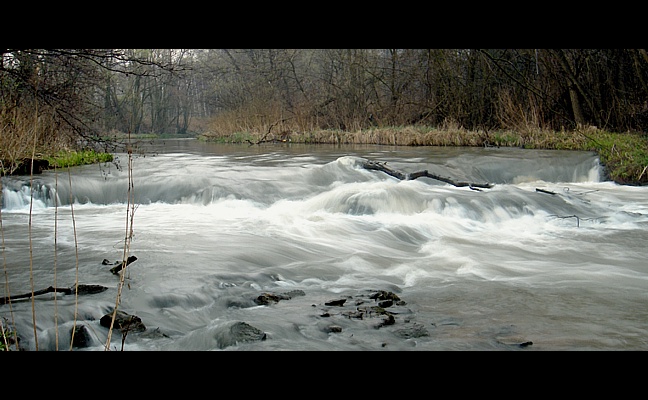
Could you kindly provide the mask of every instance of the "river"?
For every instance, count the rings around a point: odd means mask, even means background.
[[[76,282],[107,287],[102,293],[80,295],[49,293],[0,305],[0,318],[19,333],[22,350],[126,351],[183,350],[248,351],[279,350],[328,350],[415,351],[446,350],[542,351],[549,350],[648,350],[648,187],[622,186],[604,179],[597,155],[589,152],[527,150],[512,148],[407,147],[363,145],[311,145],[297,144],[227,145],[180,139],[141,143],[132,154],[131,191],[129,187],[129,154],[116,153],[116,162],[48,171],[33,177],[2,177],[3,283],[0,298],[50,287],[72,287]],[[109,269],[122,260],[127,242],[127,253],[138,258],[127,267],[118,309],[140,318],[147,331],[121,334],[115,328],[111,340],[99,320],[115,307],[120,278]],[[407,173],[424,170],[459,181],[493,183],[492,188],[459,187],[427,177],[405,180],[362,167],[364,160],[386,162],[389,168]],[[232,341],[233,325],[242,323],[263,334],[261,339]],[[85,325],[89,343],[81,348],[70,346],[72,326]],[[375,293],[388,293],[398,301],[371,312],[359,313],[378,304]],[[257,300],[265,293],[280,296],[266,305]]]

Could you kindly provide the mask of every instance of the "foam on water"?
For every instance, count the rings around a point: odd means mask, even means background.
[[[642,311],[648,284],[644,253],[648,239],[648,202],[645,189],[600,182],[597,159],[586,153],[554,157],[551,152],[481,151],[478,155],[453,149],[446,154],[426,149],[407,149],[408,158],[378,148],[361,154],[385,158],[393,168],[408,172],[425,170],[462,180],[497,183],[492,189],[477,190],[454,186],[428,178],[405,181],[361,167],[364,158],[355,155],[262,153],[254,147],[249,155],[239,149],[231,155],[164,154],[136,159],[134,227],[129,252],[139,258],[131,267],[121,307],[140,316],[154,332],[157,328],[165,335],[129,336],[125,350],[381,349],[388,341],[391,349],[500,349],[489,338],[517,329],[543,348],[648,348],[641,335],[648,332],[646,312]],[[70,191],[60,178],[56,191],[51,173],[37,177],[31,219],[35,289],[52,285],[54,239],[58,245],[57,272],[58,286],[70,286],[75,279],[108,286],[107,292],[79,298],[82,312],[98,335],[88,351],[101,350],[105,334],[95,321],[115,303],[117,278],[101,260],[120,261],[126,236],[125,170],[112,170],[108,177],[96,168],[79,168],[73,177],[74,204],[65,203]],[[410,319],[423,322],[431,336],[395,341],[387,329],[356,330],[354,320],[340,320],[344,335],[329,334],[318,307],[336,297],[350,298],[366,290],[391,290],[406,300]],[[27,179],[3,177],[3,226],[12,294],[30,291],[29,227],[31,190]],[[268,332],[268,341],[231,345],[228,330],[235,321],[245,321]],[[42,348],[53,349],[53,303],[45,298],[36,302]],[[32,349],[30,301],[14,303],[26,347]],[[262,292],[278,293],[302,289],[307,295],[261,307],[253,301]],[[70,309],[64,309],[61,328],[68,333]],[[59,307],[70,306],[71,297],[63,297]],[[54,208],[53,193],[63,202]],[[614,341],[603,332],[616,332]]]

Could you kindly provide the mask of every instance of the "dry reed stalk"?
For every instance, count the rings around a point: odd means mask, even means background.
[[[128,179],[126,223],[124,244],[122,264],[124,267],[120,272],[120,279],[110,326],[106,342],[104,347],[107,352],[110,348],[110,344],[118,307],[120,303],[128,265],[128,261],[133,234],[133,222],[135,210],[134,195],[133,170],[133,162],[130,132],[129,131],[128,142],[129,145],[127,150],[128,156]],[[124,335],[122,338],[122,351],[124,345],[125,337]]]
[[[637,179],[639,182],[648,168],[648,166],[645,166]]]
[[[55,204],[54,232],[54,287],[58,287],[57,282],[58,248],[57,242],[58,232],[58,224],[57,226],[58,218],[58,171],[55,166],[55,194],[54,198]],[[58,305],[56,293],[55,292],[54,300],[55,316],[54,314],[55,328],[55,348],[58,352],[59,339],[58,320]],[[74,329],[73,334],[74,336]]]
[[[35,155],[37,123],[38,119],[38,105],[36,105],[36,109],[35,118],[36,122],[34,126],[33,144],[31,157],[30,180],[30,196],[29,219],[28,225],[29,247],[29,264],[30,286],[32,295],[31,299],[32,321],[36,352],[39,349],[38,340],[35,308],[34,287],[33,262],[33,243],[32,239],[33,195],[34,188],[33,183],[33,167]]]
[[[72,332],[70,343],[70,350],[72,350],[74,341],[74,337],[76,329],[76,325],[78,317],[78,282],[79,266],[78,245],[77,234],[74,213],[72,188],[71,171],[68,165],[68,176],[70,189],[69,192],[69,199],[70,205],[71,217],[73,228],[73,234],[75,246],[75,305]]]

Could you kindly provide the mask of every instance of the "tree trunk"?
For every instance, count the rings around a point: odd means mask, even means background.
[[[574,84],[570,83],[569,86],[569,92],[572,109],[574,117],[574,121],[575,121],[577,125],[585,125],[585,119],[583,113],[582,108],[577,91]]]

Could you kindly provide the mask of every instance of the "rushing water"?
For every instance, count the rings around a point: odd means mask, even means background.
[[[599,161],[594,153],[526,150],[505,148],[462,148],[272,144],[258,146],[209,144],[191,140],[166,140],[151,144],[132,158],[133,236],[128,253],[139,258],[128,267],[119,309],[142,318],[146,333],[112,334],[110,350],[516,350],[648,350],[648,187],[630,187],[603,180]],[[21,294],[50,287],[71,287],[75,282],[108,286],[105,292],[78,296],[47,293],[29,298],[0,306],[0,316],[15,324],[23,350],[69,350],[74,317],[91,331],[91,345],[81,350],[104,350],[108,331],[98,321],[115,306],[119,277],[109,271],[113,262],[123,260],[128,220],[128,154],[118,154],[118,164],[93,165],[43,173],[33,177],[3,177],[2,201],[3,267],[8,285],[3,283],[0,296]],[[379,326],[380,317],[353,318],[326,302],[342,299],[373,306],[367,295],[381,290],[395,294],[405,303],[392,307],[395,324]],[[401,181],[382,172],[362,168],[362,160],[386,162],[390,168],[407,173],[424,170],[460,181],[495,183],[491,189],[460,188],[428,177]],[[243,322],[265,333],[265,340],[228,343],[226,331],[235,322]],[[263,294],[302,293],[266,305],[253,301]]]

